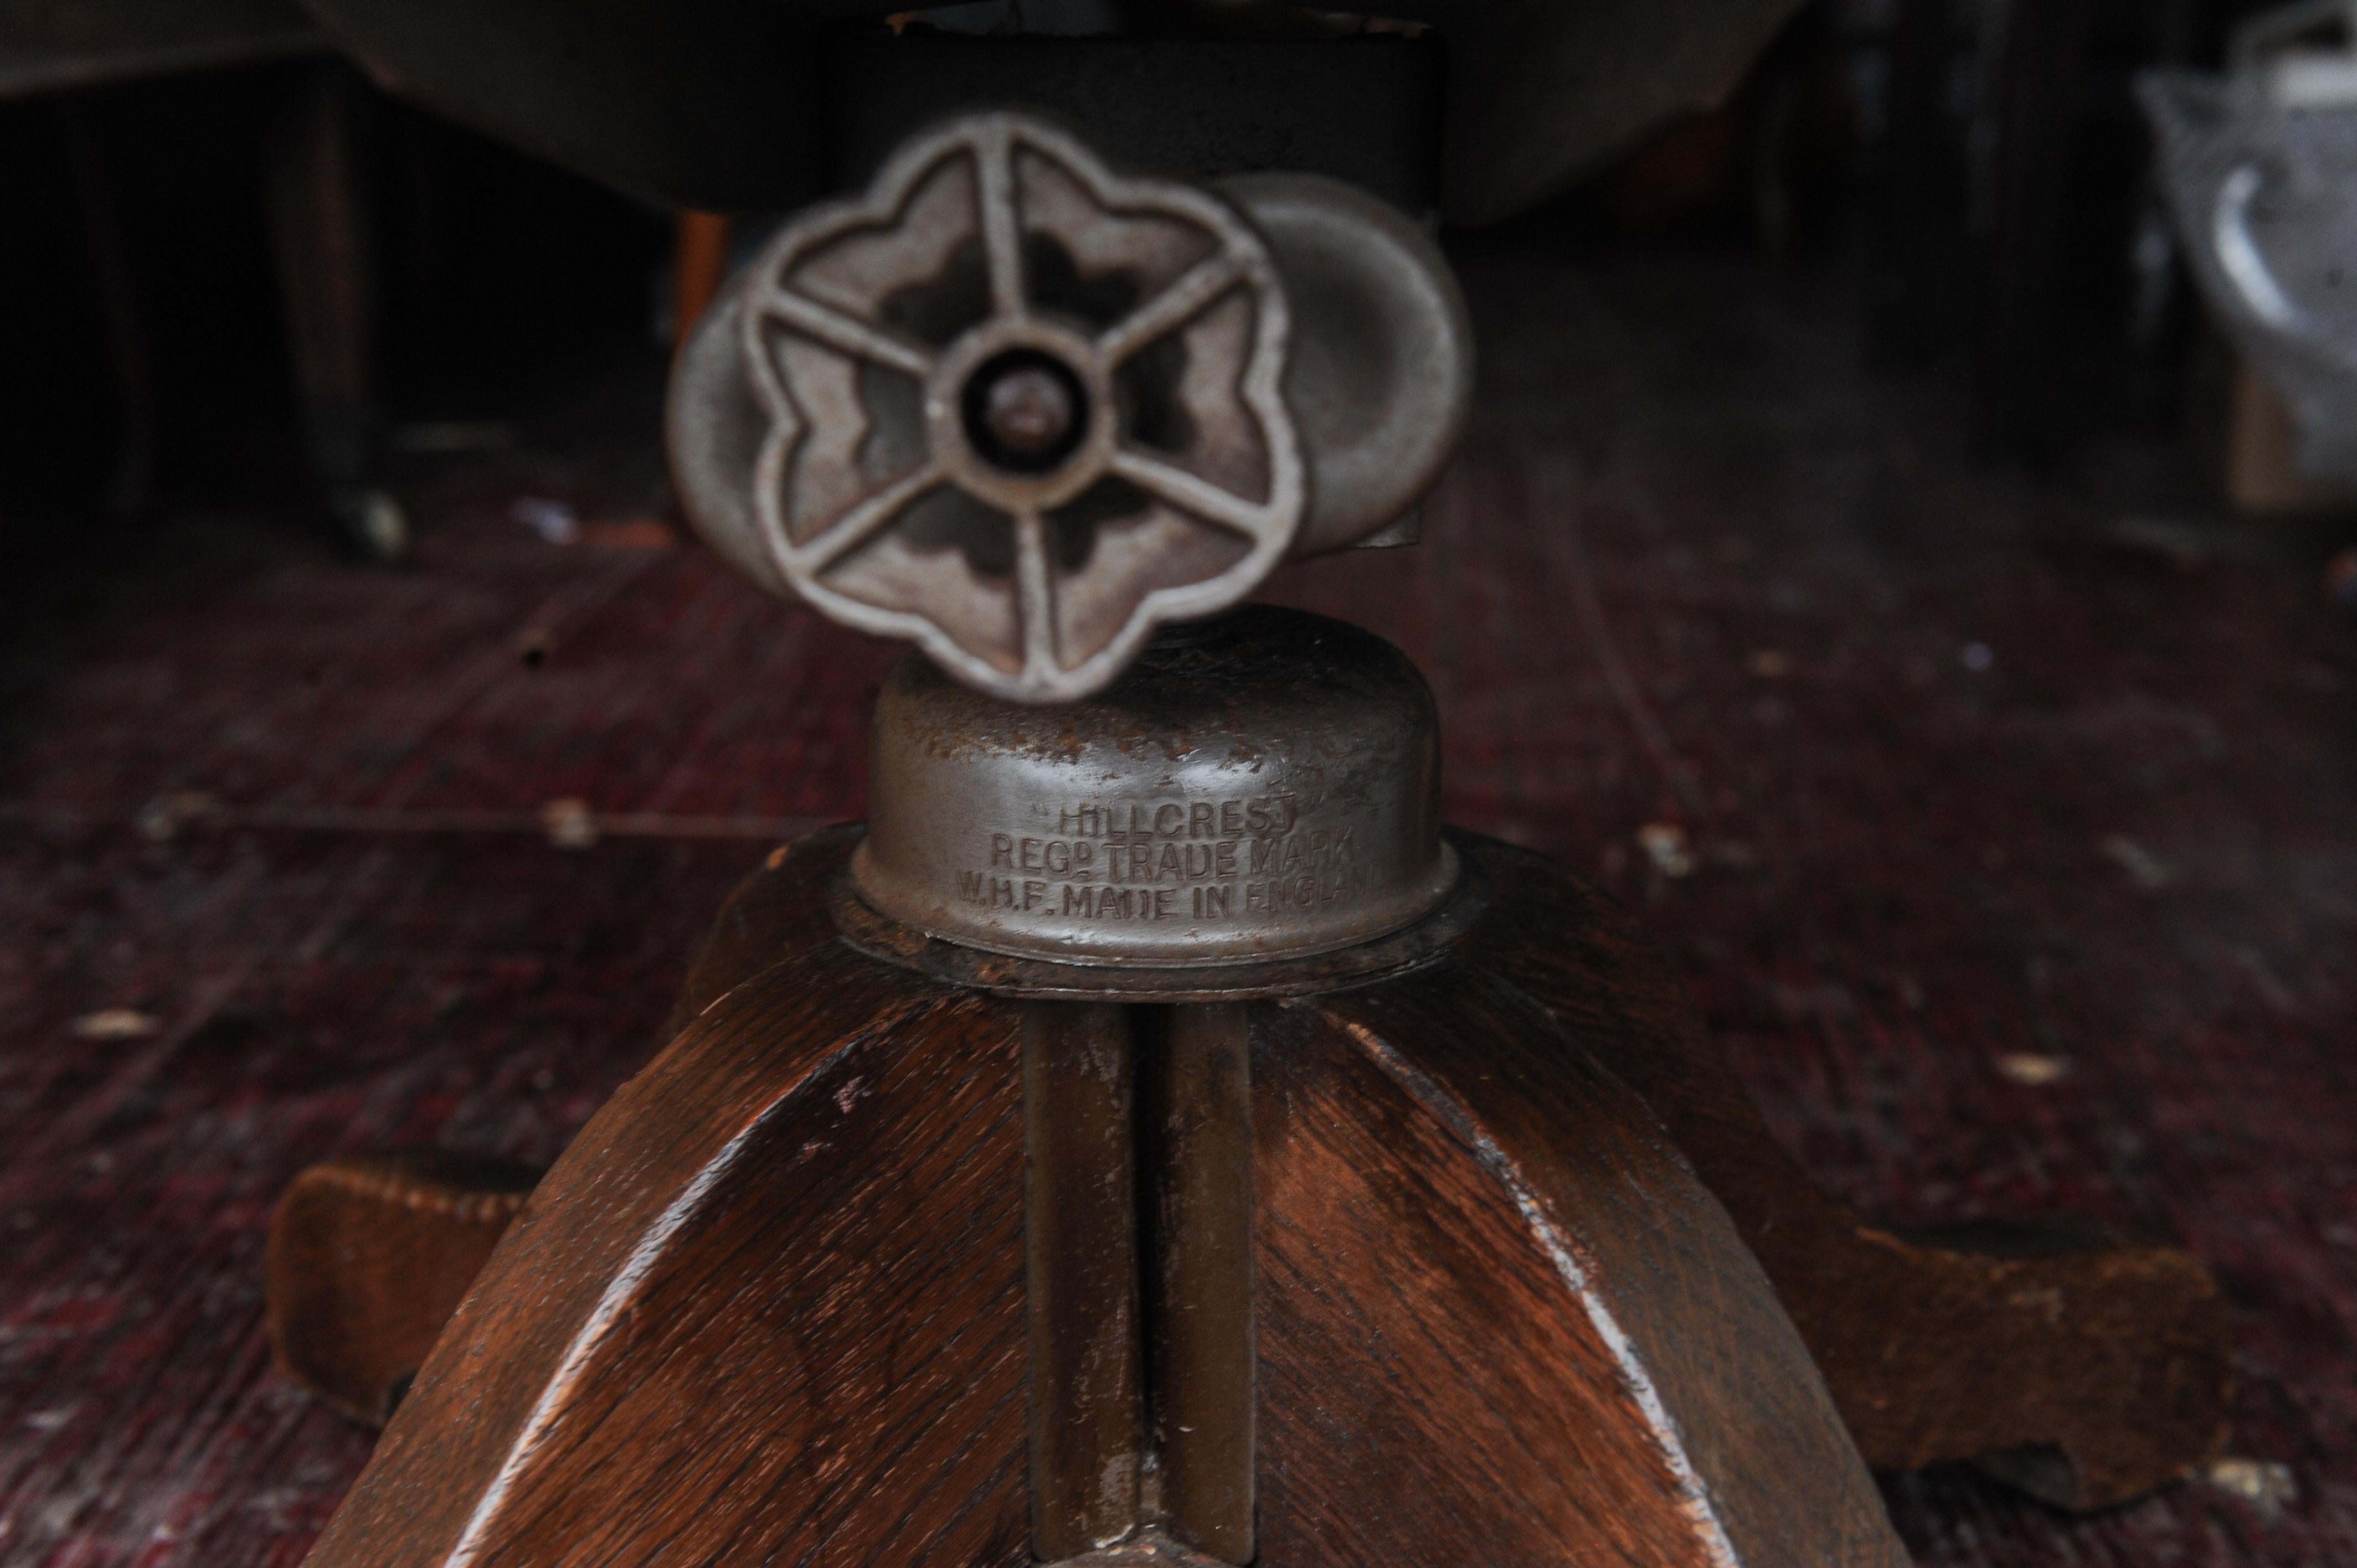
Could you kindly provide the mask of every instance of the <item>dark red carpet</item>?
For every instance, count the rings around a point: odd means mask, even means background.
[[[1383,631],[1420,660],[1442,698],[1455,818],[1560,855],[1639,906],[1673,952],[1780,1134],[1841,1197],[1898,1223],[2068,1208],[2183,1240],[2225,1282],[2242,1378],[2232,1452],[2255,1463],[2090,1520],[2061,1517],[1959,1470],[1891,1479],[1890,1506],[1925,1564],[2357,1563],[2357,626],[2325,604],[2303,543],[2220,523],[2168,454],[2120,445],[2042,484],[1984,474],[1965,460],[1959,381],[1878,379],[1860,371],[1843,274],[1676,251],[1577,260],[1528,240],[1467,258],[1488,359],[1479,433],[1427,510],[1424,546],[1294,569],[1278,594]],[[860,811],[866,700],[894,653],[742,588],[696,548],[633,548],[641,528],[553,547],[509,517],[518,495],[554,497],[609,525],[660,513],[651,371],[641,367],[544,414],[518,453],[421,463],[405,482],[419,535],[414,567],[349,568],[278,524],[192,516],[14,569],[0,603],[0,1564],[52,1567],[295,1564],[364,1458],[370,1436],[275,1380],[262,1330],[262,1258],[270,1205],[295,1169],[330,1153],[419,1139],[545,1161],[650,1048],[692,941],[780,821]],[[587,848],[560,849],[534,826],[546,801],[640,815]]]

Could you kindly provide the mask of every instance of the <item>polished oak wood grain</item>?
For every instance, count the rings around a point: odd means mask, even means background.
[[[429,1147],[342,1157],[306,1168],[282,1197],[274,1214],[268,1254],[267,1316],[274,1359],[283,1375],[364,1423],[382,1425],[398,1406],[424,1359],[542,1174],[534,1167]]]
[[[569,1564],[788,1561],[815,1564],[1028,1563],[1020,1056],[1014,1008],[935,987],[840,948],[823,947],[733,986],[592,1121],[541,1185],[441,1338],[373,1457],[309,1560],[320,1568],[429,1563]]]
[[[1274,1007],[1254,1047],[1262,1402],[1261,1547],[1271,1563],[1903,1563],[1878,1498],[1764,1274],[1641,1103],[1570,1044],[1544,1012],[1494,978],[1452,961],[1380,987]]]
[[[1483,857],[1500,889],[1498,903],[1460,946],[1465,961],[1486,968],[1547,1007],[1571,1037],[1645,1101],[1726,1209],[1768,1273],[1869,1465],[1893,1470],[1967,1458],[2064,1508],[2093,1509],[2120,1501],[2190,1473],[2222,1449],[2232,1375],[2223,1302],[2210,1273],[2190,1254],[2064,1219],[1989,1223],[1910,1234],[1867,1222],[1820,1194],[1770,1133],[1659,955],[1620,907],[1544,857],[1493,843]]]
[[[755,1562],[1413,1563],[1890,1563],[1903,1560],[1862,1466],[1974,1455],[2043,1494],[2082,1505],[2175,1475],[2214,1445],[2225,1373],[2213,1287],[2183,1255],[2047,1228],[1908,1238],[1866,1226],[1813,1191],[1767,1134],[1666,971],[1616,908],[1536,855],[1472,841],[1498,900],[1452,950],[1422,969],[1353,991],[1184,1007],[999,1003],[864,956],[829,935],[825,888],[857,832],[833,829],[774,856],[734,897],[682,997],[680,1036],[592,1122],[543,1184],[460,1308],[315,1560],[320,1563]]]

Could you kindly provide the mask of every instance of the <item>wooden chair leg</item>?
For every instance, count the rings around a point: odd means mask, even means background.
[[[771,969],[723,997],[599,1112],[544,1178],[453,1317],[310,1561],[321,1566],[493,1562],[507,1564],[758,1561],[788,1542],[794,1561],[1019,1563],[1027,1559],[1020,1072],[1014,1010],[831,946]]]
[[[1472,935],[1482,962],[1551,1010],[1604,1067],[1642,1097],[1720,1201],[1774,1283],[1869,1465],[1905,1470],[1939,1461],[1969,1460],[2059,1506],[2084,1510],[2112,1504],[2186,1475],[2222,1450],[2231,1372],[2223,1305],[2210,1274],[2190,1255],[2066,1219],[1987,1224],[1908,1234],[1869,1225],[1818,1193],[1769,1133],[1663,961],[1617,906],[1541,857],[1500,847],[1491,865],[1521,920],[1489,923]]]
[[[1385,985],[1277,1006],[1254,1050],[1262,1394],[1261,1547],[1269,1563],[1512,1563],[1904,1564],[1908,1557],[1814,1369],[1754,1259],[1644,1107],[1525,996],[1470,962],[1448,961]]]
[[[823,889],[858,834],[845,828],[781,851],[731,899],[689,979],[678,1039],[584,1130],[490,1261],[320,1550],[319,1563],[642,1561],[660,1547],[714,1561],[781,1551],[816,1562],[1163,1562],[1548,1561],[1602,1539],[1631,1563],[1900,1562],[1864,1468],[1970,1456],[2041,1495],[2083,1508],[2158,1483],[2212,1453],[2222,1432],[2226,1359],[2215,1288],[2184,1255],[2048,1226],[1907,1239],[1863,1225],[1811,1190],[1767,1134],[1661,964],[1614,907],[1541,858],[1493,844],[1475,851],[1498,894],[1491,911],[1443,961],[1366,990],[1245,1006],[1044,1011],[938,986],[857,954],[830,937]],[[317,1213],[351,1217],[350,1182],[319,1178]],[[1107,1203],[1073,1205],[1099,1165],[1120,1178]]]
[[[1476,968],[1449,961],[1364,992],[1293,1003],[1156,1010],[1021,1005],[939,985],[829,942],[730,984],[597,1116],[543,1181],[443,1334],[313,1561],[322,1568],[373,1564],[792,1561],[966,1564],[1163,1563],[1557,1562],[1595,1555],[1634,1565],[1898,1564],[1904,1557],[1817,1375],[1756,1263],[1636,1096],[1595,1067],[1537,1005]],[[823,879],[813,855],[791,857],[735,908],[768,908],[779,931],[807,929]]]
[[[434,1343],[541,1176],[537,1168],[435,1149],[413,1149],[338,1159],[305,1169],[283,1197],[274,1218],[268,1264],[268,1316],[276,1365],[295,1382],[359,1420],[380,1426],[397,1407]]]
[[[534,1167],[436,1148],[409,1148],[342,1157],[304,1170],[282,1197],[273,1222],[267,1273],[267,1313],[276,1365],[291,1380],[359,1421],[380,1427],[391,1417],[439,1334],[543,1173]],[[721,994],[758,970],[827,945],[836,934],[817,894],[858,836],[856,831],[838,827],[780,848],[746,881],[709,930],[663,1037],[674,1037]]]

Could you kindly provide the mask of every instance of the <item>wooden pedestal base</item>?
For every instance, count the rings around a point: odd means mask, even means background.
[[[781,852],[734,897],[689,980],[673,1042],[594,1119],[531,1196],[430,1350],[370,1464],[313,1554],[316,1564],[737,1563],[1434,1564],[1902,1563],[1864,1466],[1995,1455],[2018,1482],[2078,1507],[2119,1498],[2181,1473],[2217,1447],[2227,1378],[2221,1311],[2207,1275],[2180,1253],[2102,1242],[1985,1238],[1947,1251],[1863,1227],[1809,1190],[1766,1134],[1663,971],[1613,908],[1536,855],[1474,841],[1496,902],[1438,961],[1363,989],[1265,1002],[1157,1009],[1012,1002],[939,984],[844,945],[824,900],[856,830],[833,830]],[[459,1209],[460,1174],[375,1165],[364,1180],[313,1172],[288,1197],[273,1240],[273,1323],[287,1369],[361,1414],[386,1409],[431,1309],[389,1311],[381,1298],[471,1267],[498,1207]]]

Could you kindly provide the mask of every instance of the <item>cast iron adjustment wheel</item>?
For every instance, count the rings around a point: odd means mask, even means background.
[[[830,615],[866,630],[912,639],[965,683],[1011,700],[1041,703],[1082,697],[1110,682],[1160,623],[1217,612],[1243,597],[1287,552],[1304,515],[1308,489],[1299,438],[1281,398],[1289,317],[1277,271],[1259,234],[1223,200],[1192,185],[1115,175],[1069,135],[1018,114],[969,114],[905,146],[862,197],[820,208],[784,229],[758,262],[742,297],[742,355],[767,424],[752,480],[762,543],[789,585]]]

